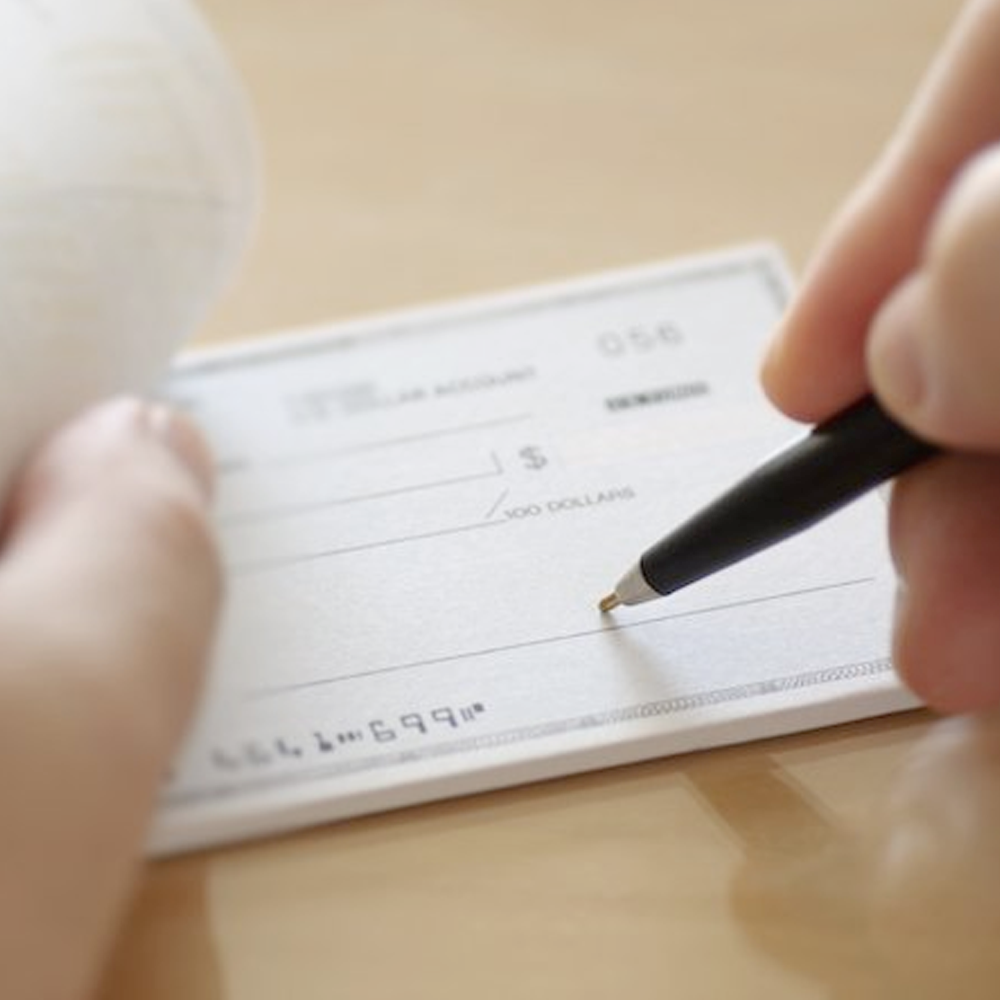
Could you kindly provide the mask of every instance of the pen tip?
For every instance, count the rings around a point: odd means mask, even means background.
[[[609,612],[620,605],[621,601],[617,593],[612,593],[601,599],[599,603],[599,608],[602,613],[606,613]]]

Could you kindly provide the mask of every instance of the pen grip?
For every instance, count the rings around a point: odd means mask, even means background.
[[[867,397],[818,426],[801,439],[779,452],[675,531],[645,552],[639,562],[644,578],[659,594],[669,593],[743,559],[809,527],[881,483],[934,454],[938,449],[911,434],[888,416],[873,397]]]
[[[816,427],[802,439],[780,453],[758,470],[768,478],[774,477],[783,490],[794,487],[795,493],[785,498],[792,515],[822,517],[917,463],[935,454],[939,449],[914,435],[887,415],[874,396],[868,396]]]

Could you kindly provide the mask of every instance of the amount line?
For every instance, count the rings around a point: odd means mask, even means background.
[[[312,452],[277,456],[260,460],[259,465],[280,466],[310,463],[415,443],[482,430],[505,426],[523,422],[532,418],[533,413],[523,413],[487,420],[437,428],[422,432],[377,440],[339,448],[325,450],[319,449]]]
[[[249,509],[228,514],[219,519],[219,527],[226,528],[268,520],[296,516],[329,508],[384,499],[502,476],[504,470],[497,453],[491,452],[491,468],[486,471],[433,480],[371,492],[275,506],[268,508]]]

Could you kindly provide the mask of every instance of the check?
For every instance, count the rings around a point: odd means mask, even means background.
[[[762,343],[782,312],[789,284],[779,255],[767,246],[754,247],[283,337],[251,346],[193,355],[173,370],[168,391],[204,425],[219,458],[218,523],[231,582],[228,611],[201,710],[162,796],[152,850],[179,850],[578,771],[830,724],[913,706],[893,676],[887,653],[893,582],[885,547],[883,501],[871,495],[795,539],[659,602],[600,616],[595,604],[638,552],[790,438],[795,428],[764,401],[755,378]]]

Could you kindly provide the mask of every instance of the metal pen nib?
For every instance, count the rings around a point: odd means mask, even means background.
[[[600,599],[599,606],[599,610],[603,613],[609,612],[620,605],[621,601],[617,593],[612,593]]]
[[[635,605],[663,596],[653,588],[646,579],[640,564],[637,563],[627,571],[615,586],[613,592],[602,599],[599,603],[600,612],[606,613],[622,605]]]

